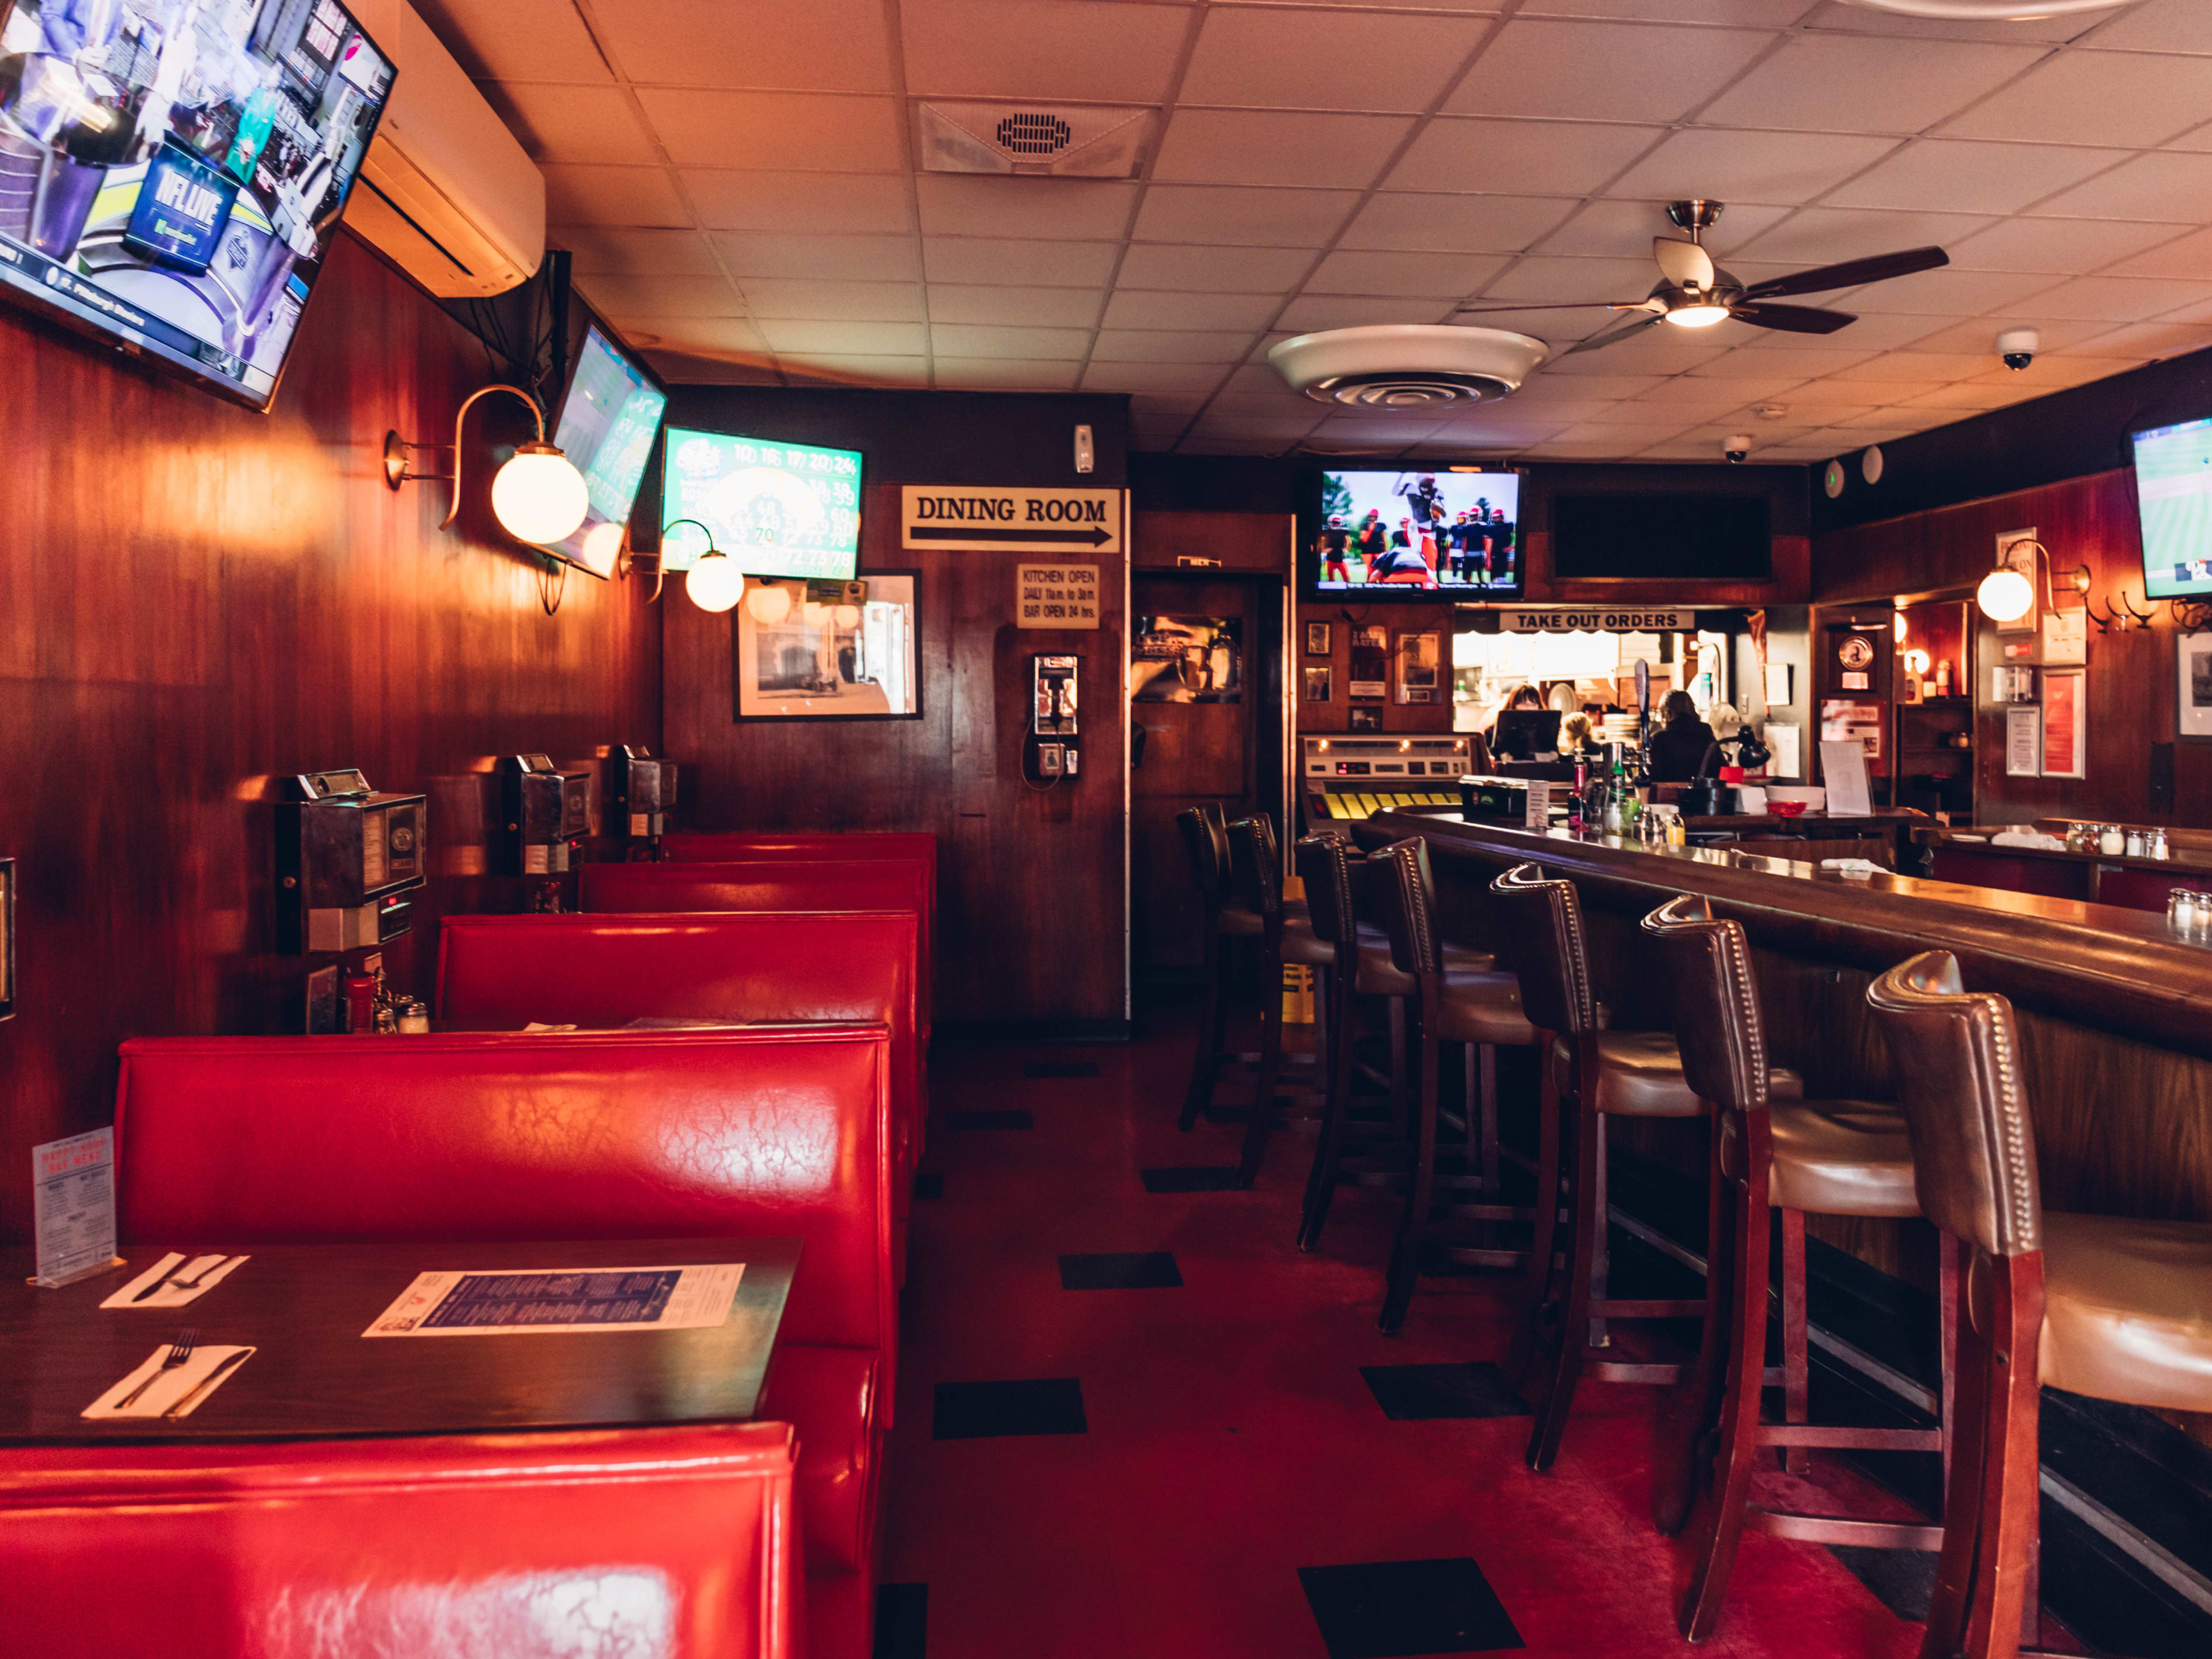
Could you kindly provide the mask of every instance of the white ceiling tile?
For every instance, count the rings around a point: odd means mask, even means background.
[[[919,283],[760,277],[747,279],[741,285],[747,307],[756,317],[860,322],[919,322],[925,319],[921,289]]]
[[[708,237],[695,230],[658,229],[643,228],[611,228],[591,225],[550,226],[547,232],[548,247],[565,248],[572,253],[572,270],[580,278],[596,274],[636,276],[713,276],[718,271]]]
[[[1496,302],[1504,308],[1493,311],[1489,301],[1479,300],[1469,303],[1481,307],[1480,313],[1459,313],[1450,319],[1455,323],[1521,333],[1558,346],[1576,342],[1618,321],[1615,314],[1597,307],[1557,308],[1528,305],[1518,307],[1509,301]]]
[[[1483,289],[1485,302],[1540,301],[1560,306],[1586,302],[1635,302],[1642,300],[1659,277],[1650,258],[1576,258],[1534,255],[1523,258]]]
[[[1546,373],[1574,378],[1638,374],[1669,375],[1686,373],[1718,356],[1725,349],[1718,345],[1683,341],[1679,329],[1653,329],[1632,338],[1573,356],[1557,359],[1547,365]]]
[[[483,88],[489,101],[532,159],[538,161],[656,166],[663,162],[651,135],[639,119],[627,92],[617,87],[487,83]]]
[[[1698,379],[1685,375],[1665,380],[1656,391],[1631,401],[1638,404],[1650,404],[1698,412],[1702,417],[1719,419],[1723,413],[1741,408],[1748,402],[1781,401],[1794,381],[1789,375],[1763,380],[1727,379]]]
[[[2174,237],[2175,227],[2136,225],[2127,222],[2107,222],[2108,228],[2116,231],[2159,235],[2166,240],[2149,251],[2113,264],[2106,274],[2191,279],[2212,279],[2212,230],[2199,230]],[[2061,222],[2021,221],[2023,226],[2047,222],[2076,224],[2090,222]]]
[[[623,71],[637,82],[688,87],[794,88],[887,93],[895,89],[890,47],[880,0],[809,0],[805,5],[727,4],[722,0],[621,0],[621,3],[592,8],[600,34]]]
[[[1251,337],[1251,331],[1188,331],[1100,329],[1091,353],[1092,362],[1232,362],[1243,354]]]
[[[749,308],[728,280],[720,276],[640,276],[600,275],[578,283],[592,304],[611,315],[641,315],[726,318],[744,315]]]
[[[614,78],[572,0],[427,0],[416,8],[465,70],[475,78],[525,82],[610,82]]]
[[[2207,222],[2207,197],[2212,197],[2212,155],[2161,152],[2133,156],[2109,172],[2036,207],[2038,215],[2167,222],[2200,225]]]
[[[757,232],[725,232],[712,238],[734,276],[761,276],[872,280],[914,280],[922,275],[919,246],[914,237],[902,235],[820,235]]]
[[[2118,375],[2137,367],[2148,359],[2149,354],[2139,351],[2124,353],[2115,350],[2110,356],[2040,353],[2026,371],[2014,371],[2008,368],[1986,366],[1971,380],[1977,385],[2027,387],[2036,395]]]
[[[1089,365],[1081,381],[1083,390],[1125,392],[1194,394],[1212,392],[1230,372],[1229,365],[1220,363],[1093,362]],[[1190,398],[1193,413],[1200,399]]]
[[[1881,354],[1855,366],[1832,372],[1832,378],[1840,380],[1908,380],[1916,379],[1948,380],[1970,378],[1985,370],[1995,359],[1995,352],[1899,352]]]
[[[1532,0],[1523,9],[1522,15],[1561,15],[1781,27],[1801,21],[1810,9],[1811,0]]]
[[[1279,295],[1224,295],[1135,289],[1124,284],[1117,288],[1108,305],[1101,325],[1113,329],[1228,330],[1254,332],[1267,325],[1282,302]]]
[[[1172,243],[1248,244],[1271,246],[1317,246],[1328,241],[1359,198],[1355,191],[1194,185],[1153,185],[1146,191],[1133,234],[1138,240]]]
[[[1776,37],[1769,33],[1742,30],[1650,27],[1611,22],[1518,19],[1507,24],[1443,106],[1453,113],[1666,123],[1683,118],[1715,93]]]
[[[1279,318],[1276,327],[1293,332],[1316,331],[1338,328],[1394,324],[1437,325],[1449,320],[1453,303],[1447,300],[1308,295],[1291,301]]]
[[[966,235],[1060,240],[1117,239],[1121,236],[1139,188],[1133,184],[1083,179],[921,174],[915,179],[922,229],[927,235]]]
[[[763,336],[780,355],[900,356],[921,354],[927,350],[926,331],[922,325],[908,323],[828,321],[794,319],[763,319],[757,324]]]
[[[672,160],[680,167],[855,173],[902,171],[905,165],[895,101],[884,98],[757,91],[741,93],[682,91],[647,88],[638,94]]]
[[[1600,374],[1577,375],[1529,383],[1547,385],[1559,397],[1582,399],[1603,398],[1626,400],[1652,393],[1673,383],[1665,377],[1656,374]]]
[[[1856,132],[1918,133],[2034,64],[2040,48],[1835,34],[1793,36],[1701,112],[1702,121],[1737,126]]]
[[[2212,59],[2105,52],[2062,52],[1946,126],[1946,136],[1999,139],[2026,143],[2066,143],[2148,148],[2212,118]]]
[[[553,164],[542,167],[546,189],[546,212],[550,222],[586,223],[600,226],[687,227],[693,219],[665,169],[634,167]]]
[[[937,323],[929,328],[933,350],[945,356],[975,357],[1022,357],[1039,361],[1080,361],[1091,345],[1091,331],[1087,328],[1059,328]]]
[[[1096,290],[1109,280],[1119,247],[1110,241],[1049,241],[1009,239],[931,236],[922,242],[927,277],[933,283],[1068,287]]]
[[[1363,188],[1370,185],[1413,124],[1407,118],[1378,115],[1182,108],[1173,114],[1152,174],[1161,181],[1237,185]]]
[[[1579,399],[1566,396],[1532,396],[1539,383],[1531,381],[1511,398],[1511,409],[1537,422],[1555,423],[1558,427],[1580,420],[1594,419],[1620,405],[1616,399]]]
[[[1208,398],[1202,393],[1164,393],[1139,392],[1132,396],[1131,410],[1133,418],[1155,423],[1187,421],[1204,407]],[[1169,374],[1204,372],[1195,366],[1140,366],[1121,365],[1109,367],[1145,371],[1158,369]]]
[[[1905,412],[1895,407],[1847,414],[1837,414],[1832,417],[1833,428],[1852,431],[1856,435],[1846,447],[1890,441],[1888,435],[1876,435],[1872,428],[1900,434],[1915,428],[1916,420],[1905,418]],[[1823,410],[1824,418],[1829,412]]]
[[[1592,192],[1645,149],[1663,132],[1663,128],[1540,121],[1504,121],[1462,118],[1440,118],[1429,121],[1382,185],[1387,190],[1583,196]]]
[[[1425,439],[1437,432],[1440,422],[1435,416],[1413,417],[1378,414],[1345,414],[1328,418],[1310,434],[1310,442],[1319,450],[1344,447],[1342,453],[1358,453],[1371,447],[1397,447]]]
[[[1316,258],[1310,248],[1265,248],[1139,243],[1131,245],[1123,258],[1117,281],[1125,287],[1145,289],[1237,294],[1281,294],[1295,285]]]
[[[1679,234],[1666,216],[1665,204],[1656,202],[1607,199],[1590,202],[1534,246],[1537,252],[1587,257],[1627,257],[1647,247],[1655,237]],[[1717,258],[1723,258],[1783,217],[1789,210],[1778,206],[1731,206],[1723,213],[1720,223],[1703,236],[1704,245]]]
[[[908,180],[894,175],[828,174],[798,172],[698,171],[684,173],[685,186],[698,206],[702,222],[713,229],[787,231],[797,226],[811,233],[911,233],[912,222]]]
[[[1830,407],[1859,408],[1899,404],[1934,389],[1935,377],[1916,380],[1845,380],[1830,378],[1812,381],[1790,390],[1782,400],[1787,402],[1794,411],[1819,411]]]
[[[2212,13],[2197,0],[2144,0],[2109,21],[2084,45],[2093,48],[2212,55]]]
[[[2154,321],[2124,325],[2081,342],[2078,349],[2087,354],[2108,353],[2117,356],[2163,358],[2212,347],[2212,324]],[[2038,362],[2057,361],[2055,355],[2039,356]]]
[[[1676,132],[1607,190],[1608,196],[1665,199],[1699,197],[1795,206],[1832,188],[1887,154],[1895,142],[1890,138],[1829,134],[1748,132],[1717,129],[1697,129]]]
[[[907,90],[915,98],[960,97],[1155,104],[1164,96],[1186,31],[1186,14],[1173,7],[1095,3],[1086,0],[930,0],[930,3],[902,7]]]
[[[684,351],[653,349],[643,352],[647,362],[668,384],[750,385],[781,385],[781,378],[770,362],[749,362],[740,358],[718,358]]]
[[[2035,327],[2041,335],[2043,350],[2063,350],[2103,331],[2104,325],[2093,320],[2051,319],[2025,307],[1993,316],[1967,319],[1927,332],[1922,339],[1906,343],[1903,349],[1911,353],[1986,353],[1990,362],[1996,359],[1994,341],[1998,331],[2014,327]]]
[[[932,283],[928,290],[929,319],[936,324],[1005,325],[1088,330],[1097,325],[1104,295],[1100,289],[1057,287],[1012,287]]]
[[[1954,265],[1962,269],[2008,270],[2074,275],[2099,270],[2123,260],[2115,270],[2124,274],[2166,276],[2212,276],[2212,263],[2198,259],[2202,270],[2140,269],[2127,256],[2174,240],[2175,226],[2113,220],[2021,218],[2004,221],[1948,247]],[[2185,253],[2179,262],[2191,263]]]
[[[2077,278],[2036,295],[2033,308],[2045,314],[2063,319],[2080,319],[2115,323],[2141,321],[2212,299],[2212,283],[2104,276]]]
[[[1349,248],[1510,252],[1523,250],[1561,222],[1576,206],[1571,198],[1383,192],[1371,198],[1342,235],[1340,245]]]
[[[1392,16],[1387,14],[1216,8],[1210,9],[1179,92],[1181,104],[1277,108],[1419,112],[1429,107],[1488,27],[1484,20],[1444,16]]]
[[[637,347],[708,354],[734,354],[766,357],[770,348],[755,323],[740,318],[668,317],[641,316],[621,319],[618,325],[628,339]]]
[[[1869,360],[1871,354],[1864,350],[1795,344],[1765,350],[1734,349],[1690,371],[1696,377],[1732,381],[1750,379],[1765,380],[1793,374],[1802,380],[1832,374]]]
[[[797,384],[900,386],[926,386],[928,379],[928,362],[924,356],[899,354],[854,354],[810,353],[802,357],[784,356],[781,362],[787,380]]]
[[[2032,391],[2001,386],[1988,386],[1973,383],[1960,383],[1934,389],[1916,396],[1899,400],[1901,406],[1908,409],[1980,410],[2002,407],[2036,394]]]
[[[1920,315],[1973,315],[2014,305],[2054,284],[2049,275],[1937,269],[1870,284],[1826,302],[1836,309],[1856,313],[1899,313]]]
[[[1999,222],[1985,216],[1893,210],[1815,207],[1801,210],[1773,229],[1752,240],[1743,252],[1747,258],[1791,267],[1816,265],[1862,258],[1883,252],[1933,245],[1952,249],[1959,240]]]
[[[1291,392],[1273,366],[1263,362],[1248,362],[1239,365],[1232,371],[1222,388],[1224,393],[1297,398],[1300,395]]]
[[[1024,358],[966,358],[938,355],[934,359],[934,384],[940,387],[959,389],[1067,392],[1075,389],[1080,365],[1074,362],[1035,361]]]
[[[1570,442],[1595,442],[1613,446],[1619,453],[1627,453],[1677,435],[1695,422],[1688,418],[1676,418],[1655,421],[1601,421],[1575,423],[1559,434],[1559,440]]]
[[[1328,254],[1305,285],[1306,293],[1368,295],[1457,299],[1476,291],[1504,266],[1504,256],[1470,257],[1458,254],[1340,251]]]

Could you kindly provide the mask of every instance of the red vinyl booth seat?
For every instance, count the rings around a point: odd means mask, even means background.
[[[674,862],[757,861],[766,860],[909,860],[921,863],[927,880],[927,896],[932,912],[936,908],[938,837],[932,832],[823,831],[676,832],[662,837],[663,858]]]
[[[707,864],[586,864],[580,874],[580,908],[586,913],[634,914],[693,911],[913,911],[918,921],[917,945],[921,964],[917,988],[921,1035],[926,1044],[931,1030],[934,975],[933,869],[915,860],[792,859],[751,860]]]
[[[722,1018],[744,1022],[852,1021],[884,1024],[891,1030],[893,1130],[902,1177],[893,1194],[901,1208],[919,1149],[926,1109],[926,1079],[917,1033],[916,918],[900,912],[647,915],[448,915],[441,925],[435,1008],[439,1019],[472,1024],[547,1023],[617,1024],[641,1018]]]
[[[0,1465],[0,1583],[9,1585],[5,1651],[47,1658],[335,1659],[335,1656],[439,1655],[550,1659],[617,1653],[637,1659],[796,1659],[804,1655],[790,1426],[765,1423],[635,1430],[289,1443],[37,1448],[10,1452]]]
[[[799,1433],[799,1501],[810,1569],[862,1570],[872,1562],[875,1480],[895,1379],[896,1319],[891,1255],[893,1161],[885,1134],[892,1067],[888,1032],[878,1024],[791,1030],[301,1038],[144,1038],[125,1043],[116,1119],[118,1224],[126,1241],[169,1244],[798,1236],[804,1243],[760,1414],[795,1424]]]

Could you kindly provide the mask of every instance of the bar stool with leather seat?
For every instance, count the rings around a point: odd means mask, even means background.
[[[2036,1566],[2039,1479],[2038,1431],[2041,1385],[2157,1410],[2212,1413],[2212,1224],[2051,1212],[2041,1207],[2035,1139],[2013,1010],[2003,996],[1966,992],[1952,954],[1930,951],[1877,977],[1868,996],[1890,1046],[1915,1161],[1917,1193],[1925,1218],[1966,1250],[1966,1316],[1958,1325],[1955,1437],[1945,1507],[1943,1542],[1922,1659],[2008,1659],[2039,1634]]]
[[[1238,1165],[1237,1185],[1249,1188],[1256,1178],[1279,1106],[1276,1092],[1283,1065],[1283,967],[1291,963],[1307,965],[1325,976],[1334,970],[1339,957],[1335,944],[1317,935],[1306,915],[1291,915],[1282,896],[1280,866],[1273,834],[1265,818],[1243,818],[1226,826],[1231,854],[1231,896],[1237,908],[1257,917],[1261,923],[1262,1027],[1257,1082]]]
[[[1363,916],[1358,890],[1367,884],[1369,862],[1340,836],[1324,834],[1302,837],[1293,848],[1314,934],[1336,947],[1340,965],[1327,976],[1331,995],[1324,1012],[1328,1066],[1320,1130],[1302,1212],[1298,1246],[1308,1252],[1316,1248],[1337,1184],[1342,1182],[1405,1190],[1410,1182],[1416,1145],[1407,1110],[1406,1006],[1420,994],[1418,977],[1400,973],[1391,962],[1389,935]],[[1389,1115],[1380,1125],[1356,1124],[1351,1116],[1357,1012],[1362,999],[1388,999],[1390,1037]],[[1479,1157],[1489,1194],[1498,1191],[1494,1050],[1467,1049],[1468,1100],[1484,1103]],[[1442,946],[1447,972],[1492,972],[1496,964],[1491,953],[1446,942]]]
[[[1749,1477],[1764,1449],[1817,1447],[1921,1452],[1942,1450],[1947,1428],[1902,1429],[1808,1424],[1801,1385],[1805,1350],[1804,1215],[1917,1218],[1914,1164],[1903,1113],[1896,1106],[1858,1100],[1772,1099],[1761,1006],[1747,937],[1738,922],[1715,919],[1703,896],[1681,895],[1643,919],[1673,991],[1675,1032],[1685,1080],[1713,1114],[1705,1322],[1698,1364],[1673,1443],[1655,1476],[1654,1518],[1670,1534],[1693,1516],[1691,1580],[1677,1622],[1691,1641],[1712,1634],[1745,1528],[1812,1542],[1884,1548],[1936,1549],[1941,1527],[1779,1512],[1749,1504]],[[1762,1422],[1772,1217],[1778,1210],[1797,1247],[1784,1264],[1785,1421]],[[1943,1250],[1942,1354],[1948,1379],[1955,1298],[1954,1256]]]
[[[1477,1083],[1493,1085],[1496,1048],[1534,1046],[1541,1036],[1524,1016],[1516,980],[1511,973],[1449,964],[1437,923],[1434,885],[1425,840],[1414,836],[1372,854],[1375,891],[1389,940],[1392,968],[1416,986],[1418,1028],[1415,1149],[1406,1207],[1388,1273],[1379,1325],[1388,1334],[1401,1329],[1427,1253],[1467,1265],[1510,1267],[1522,1262],[1528,1252],[1498,1247],[1495,1223],[1536,1220],[1536,1210],[1499,1204],[1494,1183],[1479,1202],[1437,1204],[1437,1192],[1469,1184],[1439,1176],[1439,1074],[1442,1044],[1454,1042],[1482,1057]],[[1471,1115],[1487,1126],[1494,1146],[1494,1085],[1468,1103]],[[1480,1130],[1462,1142],[1480,1157]]]
[[[1223,1069],[1256,1067],[1261,1060],[1259,1052],[1232,1052],[1224,1048],[1231,999],[1231,976],[1240,957],[1231,939],[1260,938],[1264,930],[1260,916],[1232,895],[1231,851],[1224,816],[1218,803],[1208,802],[1176,815],[1203,908],[1203,990],[1199,1032],[1179,1127],[1188,1131],[1212,1103],[1214,1087]],[[1293,900],[1285,905],[1287,915],[1303,915],[1304,904]],[[1279,871],[1279,855],[1272,855]]]
[[[1606,1117],[1699,1118],[1707,1109],[1685,1078],[1676,1040],[1667,1031],[1612,1031],[1595,996],[1579,898],[1571,881],[1545,878],[1536,864],[1524,863],[1506,871],[1492,884],[1528,1020],[1546,1034],[1536,1191],[1560,1194],[1559,1206],[1539,1203],[1528,1274],[1527,1314],[1504,1367],[1509,1377],[1531,1394],[1535,1417],[1525,1456],[1529,1468],[1542,1473],[1554,1462],[1579,1379],[1667,1384],[1681,1379],[1680,1364],[1619,1361],[1589,1340],[1593,1320],[1701,1317],[1705,1299],[1625,1299],[1608,1297],[1605,1236],[1608,1218],[1604,1127]],[[1770,1068],[1770,1096],[1801,1097],[1802,1081],[1784,1068]]]

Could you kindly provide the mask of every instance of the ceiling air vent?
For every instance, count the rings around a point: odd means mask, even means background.
[[[1126,179],[1140,172],[1152,131],[1153,112],[1145,107],[1112,107],[939,100],[917,105],[918,149],[923,170],[952,173],[1008,173],[1079,178]]]

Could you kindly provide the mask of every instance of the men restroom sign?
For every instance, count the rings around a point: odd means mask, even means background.
[[[1038,489],[963,485],[907,485],[902,488],[902,544],[903,548],[1048,552],[1074,556],[1117,552],[1122,548],[1122,492],[1115,489]]]

